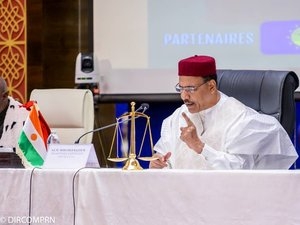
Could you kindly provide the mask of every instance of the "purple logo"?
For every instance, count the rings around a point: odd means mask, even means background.
[[[265,54],[300,54],[300,20],[296,21],[276,21],[266,22],[261,25],[261,52]]]

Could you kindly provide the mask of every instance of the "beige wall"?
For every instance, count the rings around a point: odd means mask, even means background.
[[[94,0],[94,51],[99,59],[110,59],[113,67],[120,68],[143,68],[147,67],[147,53],[145,47],[147,44],[147,9],[146,11],[147,1],[143,0],[127,0],[123,1],[117,0]]]

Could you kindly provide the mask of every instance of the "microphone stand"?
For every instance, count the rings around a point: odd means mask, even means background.
[[[127,119],[125,120],[124,120],[120,122],[118,121],[114,123],[107,125],[106,126],[97,128],[98,129],[91,130],[81,135],[74,143],[74,144],[78,144],[80,142],[81,138],[90,133],[101,131],[114,126],[118,126],[117,125],[131,120],[132,119]],[[143,114],[149,107],[150,106],[146,103],[144,103],[134,112],[138,112],[139,110],[143,110],[142,113]],[[137,118],[140,116],[136,117]]]
[[[90,133],[96,132],[99,131],[115,126],[121,122],[115,122],[117,123],[110,124],[103,127],[98,128],[87,132],[81,135],[75,142],[75,144],[78,144],[81,138],[86,135]],[[126,121],[121,121],[124,122]]]

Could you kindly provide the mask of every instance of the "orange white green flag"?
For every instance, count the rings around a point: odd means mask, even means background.
[[[30,102],[30,112],[26,120],[19,138],[18,143],[20,148],[23,153],[24,157],[28,162],[32,166],[42,166],[47,152],[47,139],[50,133],[50,129],[48,125],[43,117],[41,113],[38,109],[35,103]]]

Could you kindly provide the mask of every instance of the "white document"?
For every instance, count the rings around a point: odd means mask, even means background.
[[[65,144],[50,144],[48,148],[47,154],[42,168],[63,169],[77,169],[87,167],[91,167],[98,168],[100,167],[95,151],[93,144],[73,144],[69,145]]]

